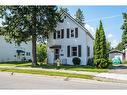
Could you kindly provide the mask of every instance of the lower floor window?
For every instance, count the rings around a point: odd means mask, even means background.
[[[72,47],[72,56],[77,56],[77,47]]]

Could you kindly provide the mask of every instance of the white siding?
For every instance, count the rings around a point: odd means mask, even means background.
[[[48,43],[48,47],[51,47],[51,46],[56,45],[61,45],[60,55],[61,54],[63,54],[63,56],[60,56],[60,59],[63,60],[67,60],[67,64],[73,65],[72,61],[73,57],[67,57],[67,47],[68,45],[72,46],[76,46],[81,45],[81,58],[80,56],[81,61],[81,65],[86,65],[87,61],[87,45],[89,45],[91,49],[91,53],[90,56],[93,57],[93,42],[92,38],[88,36],[87,38],[87,36],[88,34],[80,27],[75,23],[68,17],[66,15],[66,20],[65,18],[63,23],[58,23],[57,28],[56,26],[56,30],[59,30],[64,29],[64,37],[63,39],[59,38],[61,39],[53,39],[53,34],[52,32],[49,36]],[[67,35],[66,30],[67,28],[71,29],[72,28],[78,28],[78,38],[67,38],[66,35]],[[48,63],[52,63],[53,64],[54,60],[53,62],[54,58],[54,53],[52,48],[52,50],[49,48],[48,49]]]
[[[26,52],[30,52],[31,53],[30,56],[26,56],[25,55],[26,59],[31,59],[32,54],[31,51],[32,53],[31,42],[28,42],[28,44],[22,43],[21,46],[17,46],[13,43],[11,44],[6,42],[3,36],[0,36],[0,62],[16,61],[20,61],[22,59],[17,59],[19,58],[15,57],[17,48],[18,49],[23,50]]]

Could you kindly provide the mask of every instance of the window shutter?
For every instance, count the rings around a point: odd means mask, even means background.
[[[70,46],[67,46],[67,57],[70,57]]]
[[[68,34],[70,34],[70,30],[68,28],[67,30],[67,37],[68,39],[70,35]]]
[[[56,32],[54,32],[53,37],[55,40],[56,38]]]
[[[78,45],[78,56],[81,57],[81,45]]]
[[[75,38],[78,38],[78,28],[75,28]]]
[[[64,38],[64,29],[61,29],[61,38]]]

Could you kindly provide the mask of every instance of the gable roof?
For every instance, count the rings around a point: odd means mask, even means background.
[[[61,15],[65,14],[67,16],[80,27],[93,39],[94,41],[94,38],[88,30],[89,29],[87,29],[81,24],[71,16],[71,15],[64,11]]]

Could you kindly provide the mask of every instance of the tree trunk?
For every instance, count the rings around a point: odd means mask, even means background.
[[[32,65],[35,66],[37,65],[37,60],[36,47],[36,36],[34,35],[32,35]]]

